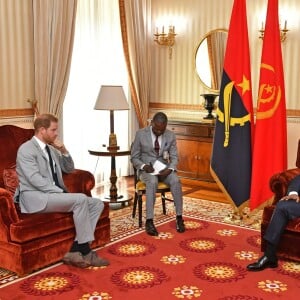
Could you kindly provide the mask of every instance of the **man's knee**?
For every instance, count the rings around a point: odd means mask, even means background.
[[[170,181],[170,185],[180,185],[181,187],[181,182],[178,176],[176,175],[178,174],[172,173],[168,176],[170,176],[169,183]]]
[[[156,188],[158,184],[158,181],[157,176],[149,175],[149,176],[143,179],[143,180],[145,183],[147,187]]]
[[[291,207],[291,200],[285,200],[283,201],[279,201],[276,205],[276,210],[285,210]]]

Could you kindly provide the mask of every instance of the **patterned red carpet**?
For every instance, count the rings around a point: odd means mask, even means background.
[[[238,226],[224,222],[230,213],[230,207],[220,203],[217,212],[204,202],[198,200],[196,204],[191,203],[186,211],[185,221],[187,229],[182,235],[176,232],[172,206],[168,206],[168,216],[161,215],[160,208],[156,209],[156,224],[160,233],[158,237],[150,237],[142,230],[136,228],[136,221],[129,217],[130,207],[113,212],[113,221],[112,243],[98,250],[99,255],[108,258],[111,263],[109,267],[80,269],[60,264],[54,266],[45,270],[3,286],[0,290],[0,300],[25,299],[78,299],[82,300],[111,299],[128,299],[137,300],[158,299],[162,300],[179,299],[234,300],[251,300],[298,299],[300,284],[300,264],[281,260],[278,269],[269,269],[262,272],[252,273],[246,271],[246,265],[260,256],[260,232],[248,225]],[[191,208],[194,204],[199,209]]]

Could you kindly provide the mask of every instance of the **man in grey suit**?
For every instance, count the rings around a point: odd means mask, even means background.
[[[176,213],[176,230],[181,233],[185,231],[185,227],[182,215],[182,208],[183,204],[182,197],[182,190],[181,183],[176,172],[176,168],[178,161],[176,139],[175,134],[171,131],[166,129],[168,121],[167,117],[163,112],[159,112],[154,115],[150,126],[144,128],[137,131],[131,150],[131,160],[134,166],[138,171],[138,176],[146,185],[146,222],[145,227],[147,234],[154,236],[158,236],[158,232],[153,222],[155,198],[159,179],[169,185],[174,201]],[[153,175],[155,163],[157,160],[165,165],[157,175]]]
[[[94,240],[94,233],[97,221],[104,207],[103,202],[98,199],[87,196],[81,193],[68,193],[62,178],[62,172],[69,173],[74,170],[74,161],[62,142],[57,140],[58,134],[58,119],[54,116],[50,114],[44,114],[37,117],[34,122],[35,135],[28,141],[21,145],[18,150],[17,157],[16,168],[19,180],[19,186],[15,194],[15,201],[19,201],[22,213],[28,213],[73,212],[73,216],[76,233],[75,239],[70,250],[63,258],[64,263],[83,268],[90,266],[106,266],[110,263],[105,259],[99,257],[96,252],[92,251],[89,244]]]
[[[300,201],[299,197],[300,189],[300,174],[291,181],[288,187],[287,195],[285,196],[277,203],[270,222],[263,238],[267,244],[264,254],[259,258],[257,262],[252,263],[247,266],[248,271],[261,271],[267,268],[276,268],[278,265],[278,259],[276,254],[278,245],[279,245],[281,237],[289,221],[300,217]],[[299,245],[295,245],[295,247],[299,247]]]

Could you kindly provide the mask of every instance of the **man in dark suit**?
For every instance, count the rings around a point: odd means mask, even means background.
[[[138,171],[138,176],[146,185],[146,223],[145,225],[147,234],[154,236],[158,236],[158,232],[153,222],[154,212],[154,206],[157,187],[159,179],[169,185],[174,201],[176,212],[176,230],[181,233],[185,231],[185,227],[182,215],[182,190],[181,183],[176,172],[176,168],[178,161],[176,139],[175,134],[171,131],[166,129],[168,121],[167,116],[161,112],[157,112],[154,116],[150,125],[137,131],[131,150],[131,160],[134,166]],[[159,162],[164,164],[158,174],[153,175],[155,163]]]
[[[281,236],[284,231],[286,226],[289,221],[294,219],[300,217],[300,205],[299,201],[300,183],[300,176],[296,176],[290,183],[288,189],[287,196],[284,196],[277,204],[270,222],[265,234],[263,238],[267,241],[267,246],[264,255],[256,262],[248,265],[247,268],[250,271],[260,271],[266,268],[276,268],[278,265],[278,261],[276,253],[277,247],[280,241]]]
[[[74,163],[71,156],[63,144],[57,139],[58,135],[58,119],[54,116],[50,114],[38,115],[34,122],[35,135],[28,141],[21,145],[18,150],[17,157],[16,168],[19,180],[19,186],[16,191],[15,196],[15,201],[18,200],[23,213],[33,213],[37,212],[41,213],[58,212],[73,212],[73,216],[76,234],[74,242],[70,250],[63,258],[64,263],[83,268],[90,266],[105,266],[109,264],[107,260],[99,257],[95,252],[91,250],[89,245],[94,239],[94,233],[97,221],[104,207],[103,201],[93,198],[81,193],[68,193],[62,178],[62,172],[69,173],[74,170]]]

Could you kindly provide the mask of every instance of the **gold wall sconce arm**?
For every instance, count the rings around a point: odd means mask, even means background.
[[[287,36],[287,31],[288,33],[289,29],[287,29],[287,22],[285,19],[284,26],[282,29],[280,25],[280,38],[281,42],[284,42],[285,41]],[[264,29],[264,24],[262,21],[262,25],[260,30],[259,31],[259,38],[263,40],[264,36],[265,28]]]
[[[162,28],[162,32],[158,33],[158,29],[156,26],[156,31],[154,35],[154,43],[155,41],[158,45],[165,46],[169,47],[169,59],[173,58],[172,57],[172,49],[175,43],[175,36],[177,35],[175,32],[175,27],[173,26],[169,26],[169,30],[168,33],[165,33],[164,30],[164,25]]]

